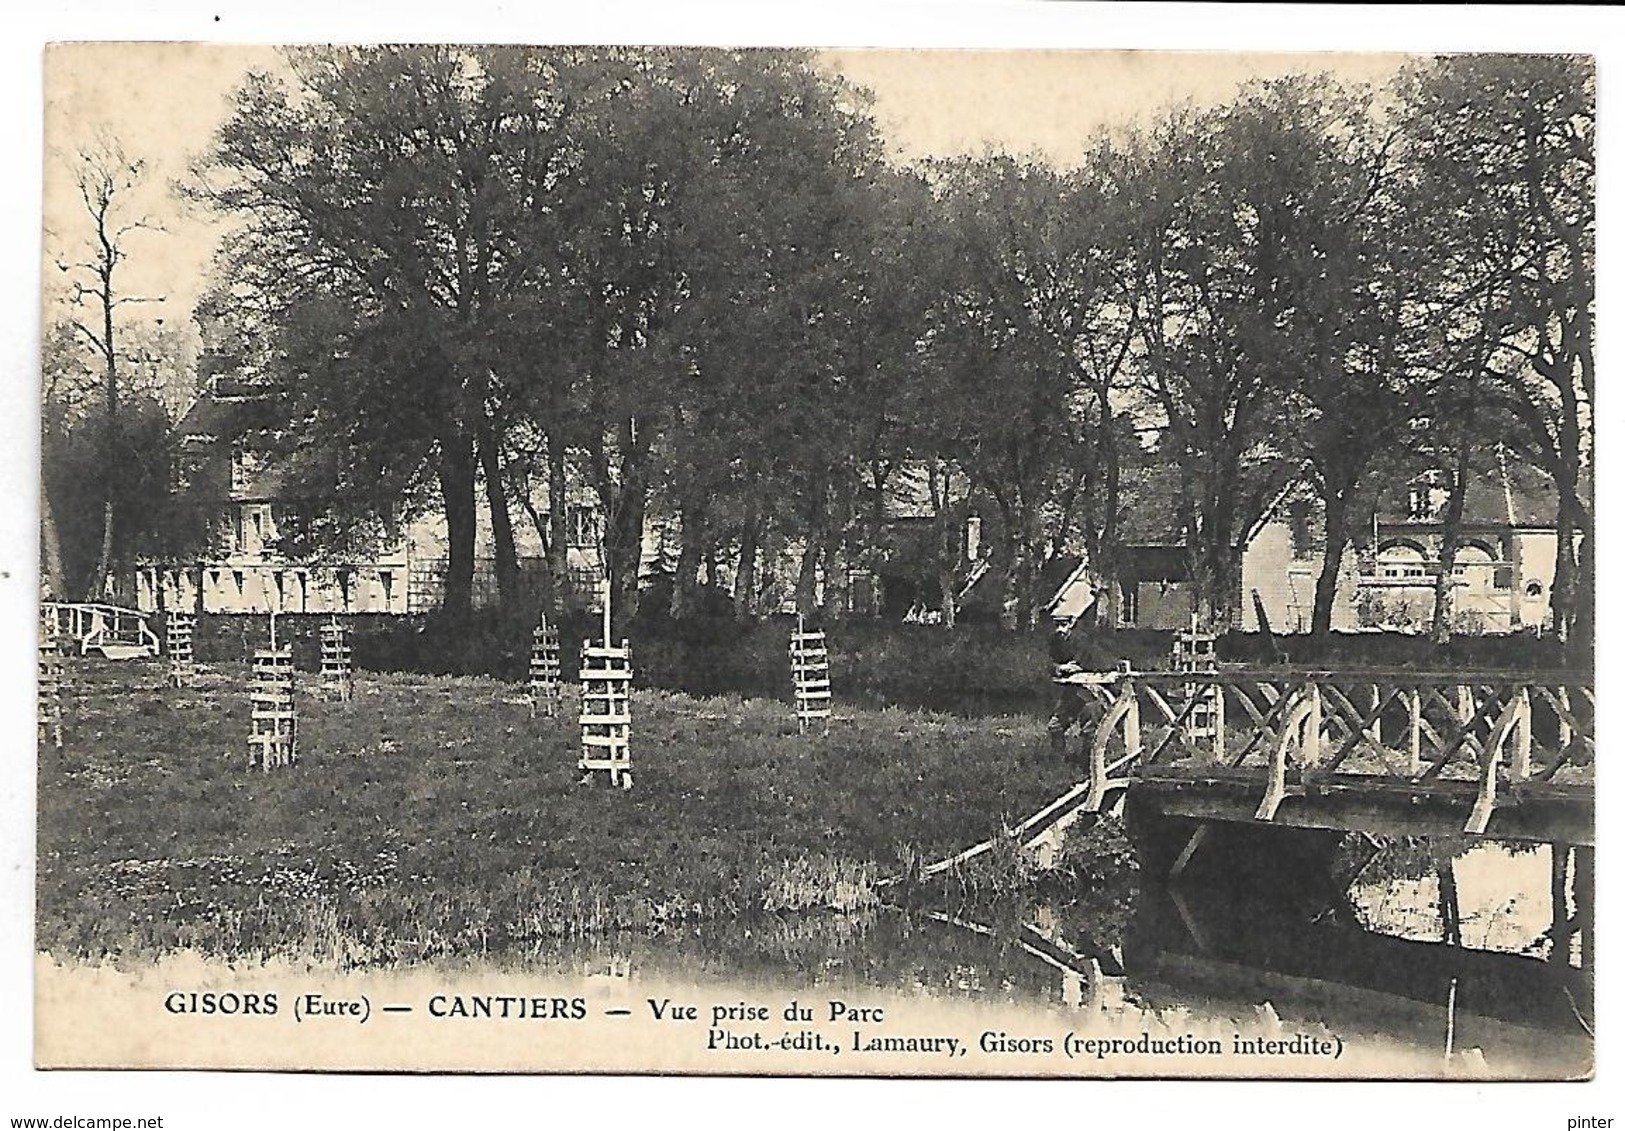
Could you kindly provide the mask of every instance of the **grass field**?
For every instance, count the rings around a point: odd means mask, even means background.
[[[40,755],[38,945],[61,958],[137,957],[189,948],[224,958],[293,953],[346,967],[510,950],[530,942],[626,929],[652,931],[742,916],[872,907],[881,897],[880,882],[919,861],[946,855],[1033,811],[1078,777],[1048,752],[1040,718],[963,718],[912,711],[843,709],[827,735],[798,735],[786,702],[639,690],[634,693],[633,753],[637,785],[631,793],[579,782],[574,697],[556,719],[532,719],[520,686],[484,678],[363,675],[353,704],[326,703],[300,688],[300,763],[268,774],[248,769],[248,711],[241,665],[209,668],[195,690],[170,690],[158,665],[71,665],[65,746]]]

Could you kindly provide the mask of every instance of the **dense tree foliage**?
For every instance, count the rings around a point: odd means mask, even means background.
[[[805,52],[437,47],[313,49],[290,54],[287,72],[248,79],[192,190],[234,221],[207,310],[215,353],[285,392],[287,461],[308,494],[364,501],[355,518],[414,509],[443,513],[449,537],[446,610],[468,609],[480,512],[485,514],[503,592],[518,592],[517,522],[535,526],[557,591],[568,591],[566,502],[593,499],[619,609],[635,608],[651,524],[659,526],[672,616],[686,617],[719,590],[747,617],[792,596],[804,612],[841,615],[846,577],[903,551],[889,507],[906,496],[917,524],[906,540],[949,619],[971,578],[989,574],[1008,624],[1034,624],[1056,567],[1084,555],[1106,571],[1121,553],[1127,467],[1161,463],[1177,473],[1173,509],[1203,611],[1220,625],[1239,621],[1241,553],[1287,497],[1315,496],[1326,555],[1312,625],[1327,630],[1339,565],[1383,487],[1426,470],[1442,475],[1457,511],[1482,446],[1541,467],[1557,489],[1560,550],[1554,600],[1564,632],[1587,624],[1591,586],[1595,80],[1585,59],[1467,56],[1417,63],[1381,92],[1307,75],[1253,83],[1216,108],[1174,107],[1143,126],[1095,138],[1072,170],[1000,154],[899,166],[886,162],[866,98]]]

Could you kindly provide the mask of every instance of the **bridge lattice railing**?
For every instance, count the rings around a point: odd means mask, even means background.
[[[1571,672],[1514,673],[1294,670],[1220,670],[1209,672],[1121,672],[1109,677],[1089,675],[1060,680],[1102,700],[1105,715],[1090,744],[1090,807],[1099,808],[1109,791],[1126,785],[1132,776],[1162,772],[1262,776],[1267,786],[1256,816],[1270,820],[1284,799],[1304,785],[1338,776],[1362,775],[1421,784],[1446,779],[1477,781],[1479,793],[1466,832],[1483,832],[1501,785],[1584,781],[1595,755],[1595,693],[1589,677]]]

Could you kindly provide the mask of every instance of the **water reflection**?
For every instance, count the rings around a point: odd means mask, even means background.
[[[1366,1075],[1574,1077],[1591,1069],[1591,972],[1549,959],[1549,856],[1486,847],[1466,853],[1455,864],[1465,946],[1443,942],[1436,879],[1379,874],[1355,887],[1347,904],[1312,916],[1238,901],[1216,888],[1139,888],[1127,876],[1064,893],[1043,903],[1013,903],[995,907],[928,905],[860,914],[761,918],[648,937],[610,937],[577,944],[543,944],[515,960],[528,970],[565,972],[612,996],[638,1000],[656,986],[741,987],[775,1000],[821,996],[922,1002],[966,1012],[997,1006],[1044,1025],[1108,1034],[1195,1035],[1217,1039],[1338,1038],[1365,1053],[1364,1061],[1325,1070]],[[1316,1062],[1256,1064],[1252,1070],[1317,1075]],[[1152,1071],[1139,1065],[1106,1065],[1102,1071]],[[1223,1071],[1242,1074],[1248,1066],[1231,1060]],[[1182,1063],[1169,1061],[1159,1071],[1179,1073]]]
[[[1037,1026],[1058,1020],[1081,1032],[1234,1038],[1336,1037],[1366,1054],[1357,1075],[1569,1077],[1586,1074],[1591,1063],[1590,974],[1524,954],[1497,953],[1375,931],[1346,913],[1299,921],[1278,911],[1226,902],[1199,891],[1140,890],[1120,939],[1100,938],[1084,903],[1007,907],[993,913],[943,907],[771,920],[648,938],[603,939],[571,950],[532,953],[525,966],[561,968],[603,988],[639,994],[639,985],[745,986],[778,1000],[813,994],[871,1001],[877,993],[949,1006],[1017,1008]],[[1249,1070],[1305,1074],[1322,1071],[1269,1063]],[[1249,1071],[1232,1060],[1228,1072]]]

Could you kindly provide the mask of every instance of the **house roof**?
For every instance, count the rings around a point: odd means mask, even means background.
[[[1548,527],[1556,524],[1557,494],[1550,477],[1540,470],[1527,464],[1508,462],[1470,475],[1464,500],[1462,524],[1475,527],[1498,526]],[[1411,517],[1409,484],[1386,491],[1377,511],[1377,521],[1384,526],[1415,524],[1433,526],[1439,519],[1416,520]]]
[[[279,411],[280,394],[267,388],[217,376],[185,412],[176,429],[182,438],[198,448],[231,449],[235,460],[241,444],[241,458],[234,469],[235,481],[229,497],[240,500],[269,500],[284,497],[294,473],[285,460],[272,458],[263,437],[284,421]]]
[[[1122,545],[1130,547],[1183,546],[1185,542],[1183,527],[1178,515],[1179,471],[1169,464],[1124,468],[1120,478],[1119,539]]]
[[[201,436],[233,443],[246,433],[265,431],[275,426],[278,420],[277,411],[278,393],[264,388],[216,380],[187,408],[176,428],[182,437]]]
[[[1550,527],[1555,523],[1557,507],[1556,491],[1548,475],[1529,464],[1510,463],[1480,472],[1469,479],[1462,523],[1469,527],[1503,526]],[[1128,548],[1183,547],[1186,541],[1178,515],[1179,469],[1169,464],[1124,468],[1120,484],[1119,536],[1121,545]],[[1437,520],[1413,520],[1410,515],[1410,484],[1398,484],[1385,492],[1379,504],[1376,521],[1383,526],[1436,524]]]

